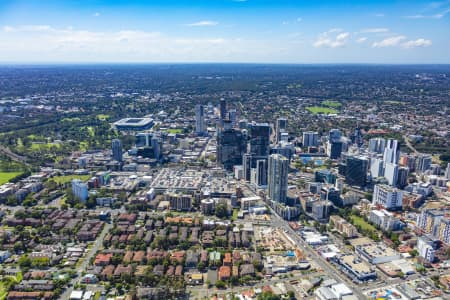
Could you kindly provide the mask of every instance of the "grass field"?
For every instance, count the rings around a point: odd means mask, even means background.
[[[100,120],[103,121],[107,120],[110,116],[106,114],[99,114],[96,116],[98,117],[96,118]]]
[[[233,209],[233,211],[231,219],[233,221],[237,220],[239,209]]]
[[[322,102],[322,105],[333,108],[338,108],[342,106],[342,104],[340,102],[327,100]]]
[[[307,107],[306,109],[313,114],[337,114],[338,112],[338,111],[332,108],[324,107],[314,106],[310,106],[312,107]]]
[[[56,183],[63,184],[70,182],[73,179],[79,179],[83,181],[86,181],[92,176],[88,175],[65,175],[63,176],[59,176],[53,177],[53,179]]]
[[[0,185],[1,185],[8,182],[15,177],[23,173],[21,172],[0,172]]]
[[[75,121],[81,121],[81,119],[77,117],[73,117],[75,118],[64,118],[60,121],[74,122]]]
[[[368,223],[361,217],[354,215],[353,214],[350,218],[352,219],[354,225],[356,226],[358,225],[364,230],[375,232],[377,232],[377,230],[375,227]]]
[[[32,143],[30,147],[30,150],[47,150],[53,148],[51,147],[60,148],[61,145],[56,143]]]
[[[168,129],[167,132],[173,134],[180,134],[184,131],[181,129]]]

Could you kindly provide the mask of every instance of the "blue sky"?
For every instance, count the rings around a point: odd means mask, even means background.
[[[0,61],[8,63],[89,62],[230,62],[269,63],[450,63],[450,0],[440,1],[377,1],[265,0],[163,0],[132,1],[78,0],[1,0],[0,5]]]

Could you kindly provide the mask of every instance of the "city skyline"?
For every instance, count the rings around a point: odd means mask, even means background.
[[[78,1],[6,1],[0,4],[0,63],[239,63],[380,63],[395,64],[450,63],[450,55],[447,50],[450,46],[449,34],[450,1],[366,1],[351,1],[344,4],[333,1],[322,1],[318,3],[285,0],[279,1],[237,0],[197,1],[93,1],[84,4]]]

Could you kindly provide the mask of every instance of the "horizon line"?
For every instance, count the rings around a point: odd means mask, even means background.
[[[311,63],[303,62],[238,62],[240,61],[232,62],[203,62],[201,61],[195,62],[129,62],[125,61],[121,62],[65,62],[60,61],[46,62],[4,62],[0,61],[0,67],[7,66],[66,66],[89,65],[268,65],[291,66],[322,66],[339,65],[343,66],[348,65],[348,66],[352,65],[357,66],[357,65],[376,66],[450,66],[450,62],[440,63],[442,62],[428,63],[424,63],[416,62],[412,63],[406,62],[393,63],[383,62],[378,63],[376,62],[309,62]]]

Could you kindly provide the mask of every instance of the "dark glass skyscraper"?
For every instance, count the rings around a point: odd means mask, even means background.
[[[249,125],[249,147],[248,152],[257,156],[269,156],[270,134],[270,125],[267,123],[253,123]]]
[[[117,161],[120,162],[122,162],[122,145],[120,140],[118,139],[113,139],[112,142],[112,158]]]
[[[224,121],[224,128],[220,129],[218,133],[217,140],[217,162],[222,165],[226,170],[232,170],[234,165],[242,165],[242,158],[245,151],[245,140],[243,135],[241,131],[233,128],[231,128],[230,121]]]
[[[280,142],[281,138],[281,132],[285,132],[287,129],[287,119],[285,118],[278,118],[276,124],[276,141],[277,143]]]
[[[225,99],[221,99],[220,102],[220,116],[221,120],[225,120],[227,117],[227,109],[226,105],[227,107],[226,101]]]
[[[357,186],[361,186],[359,187],[365,186],[367,178],[368,165],[368,161],[367,157],[361,156],[347,156],[345,162],[346,162],[345,173],[345,177],[347,184]]]

